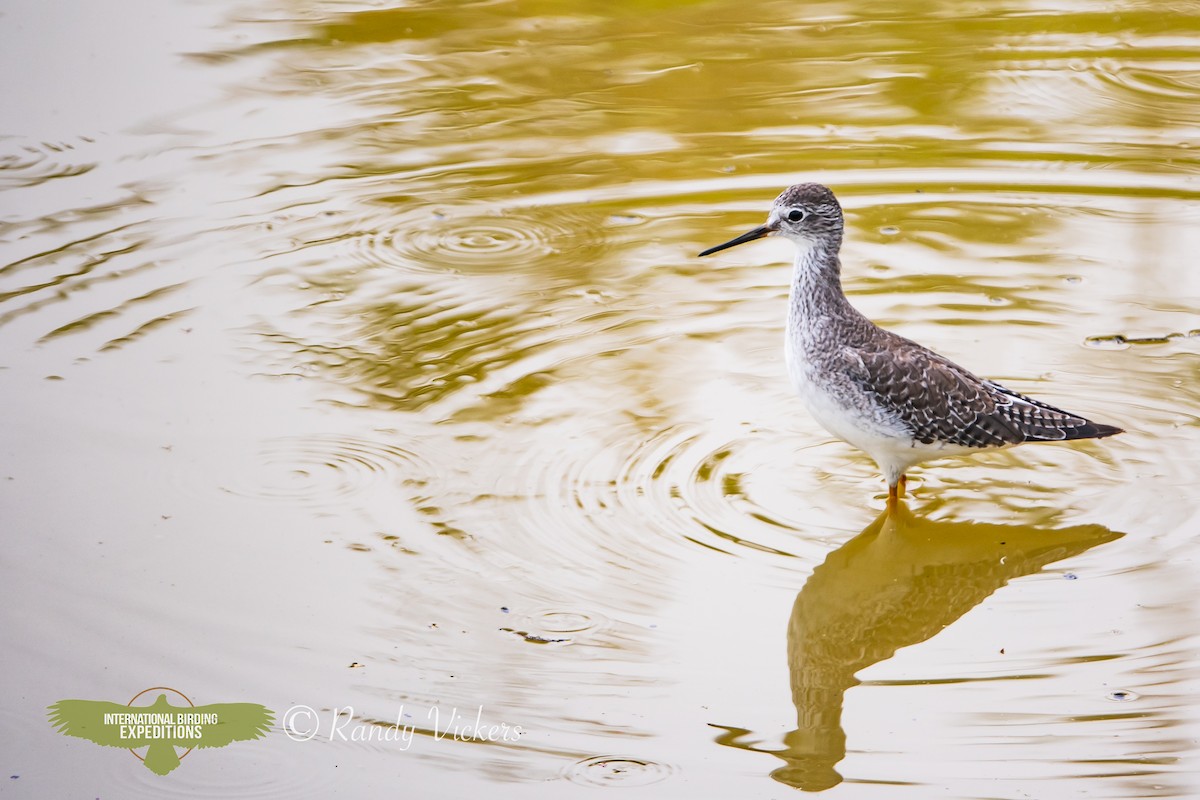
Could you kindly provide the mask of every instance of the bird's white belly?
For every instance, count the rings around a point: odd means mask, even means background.
[[[813,380],[811,366],[793,342],[789,341],[786,351],[789,373],[794,387],[812,417],[829,433],[865,452],[874,459],[891,482],[911,466],[929,459],[978,451],[974,448],[943,443],[924,444],[914,439],[908,429],[890,416],[886,410],[874,406],[864,397],[851,398],[838,396],[828,386]]]
[[[804,376],[793,375],[793,384],[810,415],[826,430],[834,436],[872,454],[883,448],[890,449],[898,448],[912,449],[914,443],[910,434],[902,427],[890,424],[882,415],[869,415],[859,408],[850,406]]]

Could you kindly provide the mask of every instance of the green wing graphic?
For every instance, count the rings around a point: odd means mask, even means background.
[[[212,704],[198,707],[173,707],[167,701],[165,695],[160,695],[153,705],[146,707],[131,707],[106,701],[64,700],[49,706],[49,720],[60,733],[89,740],[100,745],[131,749],[148,748],[143,761],[147,768],[159,775],[166,775],[181,764],[175,749],[223,747],[235,741],[245,741],[260,738],[267,732],[274,719],[273,712],[261,705],[249,703]],[[206,722],[199,726],[199,737],[144,736],[132,737],[128,728],[122,738],[122,725],[104,722],[105,714],[127,714],[141,712],[183,712],[199,715],[210,715],[216,722]]]
[[[189,710],[200,713],[216,713],[219,720],[218,725],[205,725],[203,738],[196,745],[201,748],[222,747],[236,741],[246,741],[261,738],[269,729],[274,720],[273,712],[261,705],[249,703],[226,703],[199,706]]]
[[[103,724],[104,714],[123,713],[131,711],[130,707],[116,703],[104,701],[74,700],[61,700],[49,707],[51,724],[55,726],[60,733],[86,739],[101,745],[125,748],[137,748],[150,745],[149,741],[122,739],[118,728],[110,724]]]

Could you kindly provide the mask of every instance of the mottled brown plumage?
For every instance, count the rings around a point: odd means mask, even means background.
[[[872,348],[857,351],[860,366],[856,376],[865,392],[872,394],[879,405],[895,412],[905,423],[915,440],[923,444],[941,442],[970,447],[995,447],[1031,441],[1054,441],[1105,437],[1122,432],[1119,428],[1097,423],[1021,394],[992,381],[980,378],[947,359],[908,339],[878,328],[879,336],[871,343]]]

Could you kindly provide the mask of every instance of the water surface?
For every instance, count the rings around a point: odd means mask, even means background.
[[[782,797],[796,789],[841,798],[1191,797],[1199,791],[1195,539],[1200,513],[1200,279],[1191,264],[1200,243],[1200,14],[1186,5],[1126,2],[892,4],[886,12],[851,3],[423,3],[395,6],[324,2],[238,4],[214,1],[134,6],[123,20],[14,3],[0,32],[7,109],[0,141],[0,376],[3,383],[4,650],[7,795],[148,797],[423,796],[579,797],[604,787],[643,797]],[[845,288],[870,317],[1016,389],[1129,429],[1115,440],[1017,449],[915,470],[910,508],[888,519],[874,463],[819,430],[787,388],[781,345],[790,252],[775,240],[700,260],[694,254],[760,222],[778,190],[801,179],[829,183],[846,207]],[[67,696],[119,700],[164,683],[202,702],[257,701],[279,712],[302,703],[327,719],[344,708],[359,730],[417,729],[411,742],[267,739],[193,754],[164,779],[120,753],[55,733],[44,707]],[[454,713],[522,731],[514,742],[454,742],[432,728]]]

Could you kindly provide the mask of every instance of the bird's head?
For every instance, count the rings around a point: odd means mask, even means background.
[[[729,241],[703,251],[698,255],[705,256],[741,244],[768,236],[782,236],[807,247],[820,244],[831,245],[833,250],[840,244],[843,228],[843,214],[839,203],[830,189],[822,185],[814,183],[802,183],[790,187],[780,194],[773,204],[766,223]]]

